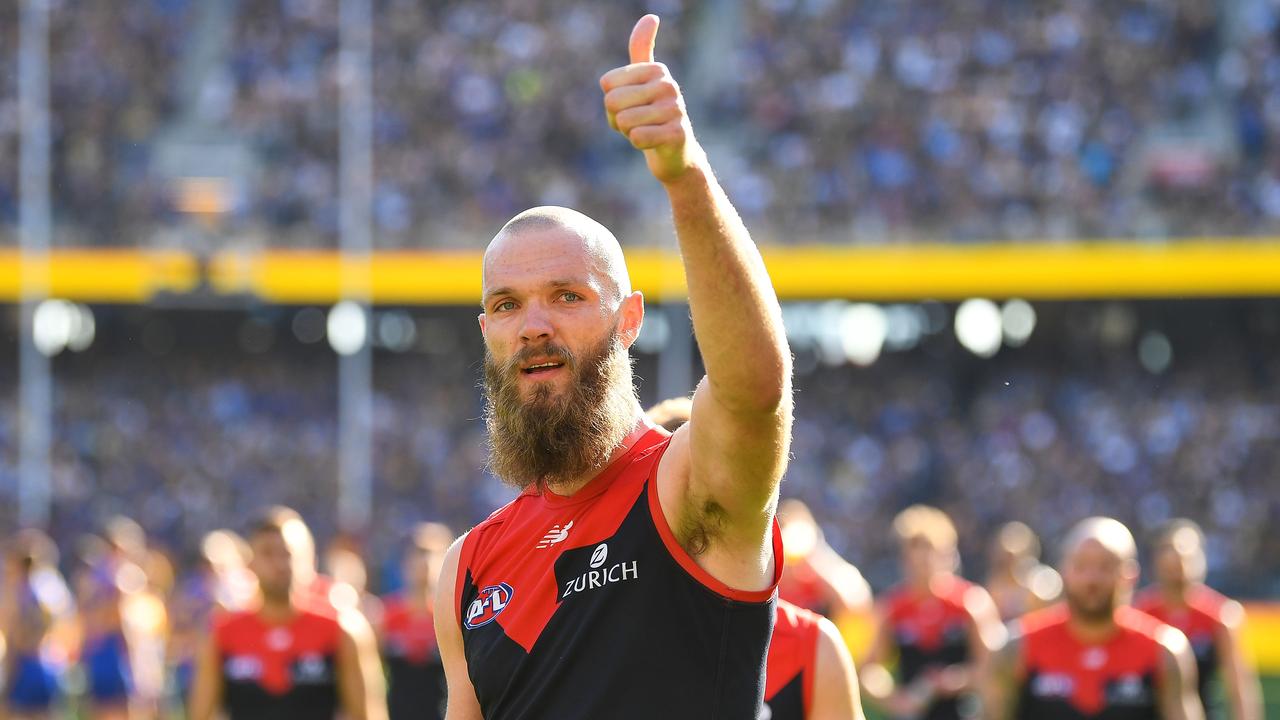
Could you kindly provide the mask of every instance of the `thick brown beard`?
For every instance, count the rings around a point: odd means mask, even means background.
[[[1116,604],[1115,599],[1105,600],[1098,604],[1091,604],[1076,594],[1069,591],[1063,591],[1064,598],[1073,616],[1087,623],[1104,623],[1114,616]]]
[[[580,359],[561,346],[556,344],[522,349],[500,366],[486,348],[484,368],[485,420],[488,432],[489,470],[504,482],[522,490],[536,484],[545,488],[577,480],[602,469],[636,423],[638,400],[632,382],[631,356],[613,331]],[[520,366],[532,358],[547,356],[564,363],[572,376],[571,384],[558,398],[549,384],[539,385],[530,400],[522,398],[519,385]]]

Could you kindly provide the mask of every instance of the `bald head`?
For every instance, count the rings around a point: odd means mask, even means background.
[[[1138,574],[1136,544],[1130,531],[1116,519],[1103,517],[1092,517],[1078,523],[1068,534],[1062,546],[1062,574],[1064,597],[1073,617],[1080,622],[1103,625],[1113,622],[1114,609],[1129,602]]]
[[[1080,522],[1069,532],[1061,548],[1062,560],[1067,561],[1085,545],[1092,542],[1097,544],[1123,562],[1137,561],[1136,543],[1133,536],[1126,526],[1113,518],[1103,517],[1091,517]]]
[[[482,281],[487,292],[491,281],[504,264],[517,261],[529,252],[553,254],[569,260],[579,259],[585,270],[599,283],[601,295],[617,301],[631,294],[631,286],[623,252],[615,236],[603,225],[581,212],[559,206],[542,206],[525,210],[509,220],[491,241],[485,252]]]

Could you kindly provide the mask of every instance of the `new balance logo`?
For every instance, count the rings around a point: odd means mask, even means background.
[[[563,542],[567,539],[574,522],[572,521],[562,526],[558,525],[554,526],[542,539],[535,548],[539,549],[544,549],[556,544]]]

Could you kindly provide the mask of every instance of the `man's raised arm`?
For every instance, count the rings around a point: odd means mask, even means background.
[[[789,445],[791,401],[791,359],[782,325],[780,308],[758,249],[711,170],[705,154],[694,137],[681,92],[665,66],[652,60],[659,18],[648,14],[637,23],[630,38],[630,64],[607,73],[600,79],[610,124],[643,152],[650,171],[668,192],[686,275],[693,326],[707,375],[695,394],[690,424],[678,431],[669,451],[679,481],[662,486],[663,506],[682,544],[696,556],[718,547],[753,552],[758,559],[772,519],[778,483],[785,468]],[[722,573],[708,566],[713,575],[740,576],[734,569]]]

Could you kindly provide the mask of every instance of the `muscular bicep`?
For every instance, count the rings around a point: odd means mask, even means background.
[[[1161,649],[1160,680],[1158,691],[1158,701],[1161,711],[1161,716],[1170,720],[1204,720],[1204,712],[1198,693],[1195,661],[1187,638],[1180,631],[1166,627],[1160,634]]]
[[[860,720],[864,717],[854,664],[848,649],[838,631],[829,620],[823,619],[820,624],[820,632],[816,650],[812,705],[809,715],[809,720]]]
[[[460,554],[466,535],[462,535],[450,548],[445,557],[434,600],[434,621],[441,658],[445,669],[448,699],[447,703],[446,720],[482,720],[481,710],[469,677],[455,602],[456,586]]]
[[[681,509],[723,524],[716,529],[727,534],[744,534],[754,537],[767,533],[772,521],[778,486],[785,470],[790,447],[791,407],[789,398],[772,412],[752,412],[734,411],[721,404],[713,395],[710,383],[704,378],[695,391],[690,422],[678,434],[686,435],[674,448],[687,453],[688,490],[685,496],[689,506]]]

